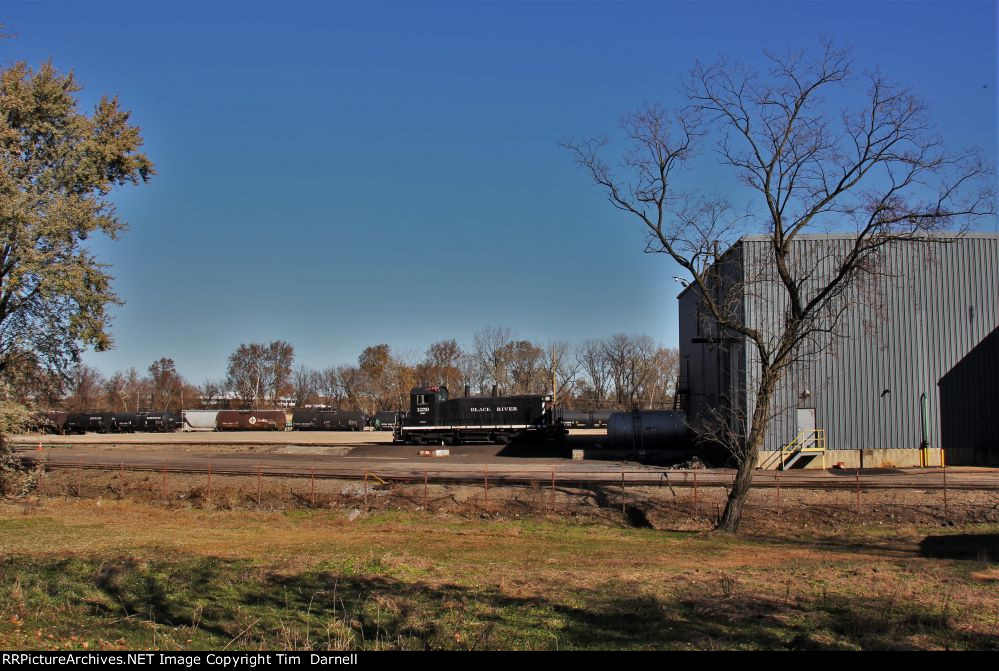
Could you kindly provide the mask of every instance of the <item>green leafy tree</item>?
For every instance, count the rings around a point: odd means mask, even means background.
[[[15,489],[22,493],[33,487],[37,477],[37,473],[25,472],[20,459],[13,451],[5,436],[11,433],[16,433],[29,426],[31,419],[29,412],[19,400],[15,397],[9,384],[0,379],[0,496],[5,496]]]
[[[143,142],[138,127],[130,123],[130,115],[116,98],[103,97],[89,114],[80,109],[78,94],[82,88],[72,73],[61,74],[48,62],[35,71],[23,62],[0,70],[0,376],[4,376],[24,352],[32,352],[46,369],[62,372],[77,362],[83,349],[90,346],[99,351],[111,348],[108,307],[120,303],[112,288],[108,265],[100,262],[88,249],[85,241],[98,232],[114,239],[128,227],[117,215],[109,196],[116,186],[145,182],[155,173],[151,161],[139,150]]]

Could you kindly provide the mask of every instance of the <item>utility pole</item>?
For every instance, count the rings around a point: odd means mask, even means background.
[[[557,406],[557,379],[558,361],[556,358],[556,348],[553,342],[551,346],[552,376],[553,402],[553,408]]]

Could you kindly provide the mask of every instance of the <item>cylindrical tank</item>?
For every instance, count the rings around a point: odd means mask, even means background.
[[[310,430],[317,430],[321,428],[321,418],[320,411],[314,410],[295,410],[292,414],[292,428],[297,431]]]
[[[321,429],[334,431],[345,430],[361,431],[365,427],[367,419],[363,412],[356,411],[321,411]]]
[[[65,426],[69,413],[57,411],[46,412],[39,422],[41,430],[46,433],[59,434],[65,433]]]
[[[182,410],[182,431],[216,431],[217,410]]]
[[[64,424],[64,429],[66,433],[75,434],[83,434],[88,430],[89,424],[89,413],[74,413],[68,414]]]
[[[168,411],[148,411],[150,412],[140,413],[141,420],[141,430],[149,432],[172,432],[176,430],[180,422],[176,415]]]
[[[273,430],[284,431],[286,420],[284,410],[225,410],[217,412],[216,425],[219,431],[234,430],[245,431],[250,430]]]
[[[589,428],[591,425],[591,413],[586,411],[570,410],[562,410],[561,414],[564,426],[571,428]]]
[[[608,443],[613,449],[656,449],[682,447],[688,443],[689,437],[685,413],[673,411],[636,411],[634,412],[615,412],[610,414],[607,425]]]
[[[132,412],[114,413],[114,431],[121,433],[129,433],[143,430],[143,425],[142,420],[139,414]]]
[[[67,417],[65,424],[65,429],[67,433],[84,433],[88,432],[109,433],[113,431],[115,426],[114,417],[114,413],[107,413],[96,412],[92,413],[70,413]]]
[[[609,418],[612,413],[607,410],[595,410],[590,413],[591,417],[590,428],[600,428],[608,426]]]

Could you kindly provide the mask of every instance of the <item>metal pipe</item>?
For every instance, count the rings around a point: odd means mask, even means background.
[[[921,449],[926,450],[929,446],[928,406],[927,399],[927,395],[924,391],[920,396],[921,410],[921,429],[922,433],[921,440]]]

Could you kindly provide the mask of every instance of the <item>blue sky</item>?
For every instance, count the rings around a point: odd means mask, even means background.
[[[430,342],[451,336],[470,344],[473,332],[487,325],[510,327],[521,338],[576,341],[623,332],[647,333],[666,344],[677,344],[676,270],[662,258],[643,254],[644,236],[638,225],[612,208],[557,145],[559,138],[613,132],[620,115],[650,100],[679,105],[678,83],[694,62],[724,55],[758,63],[763,48],[813,47],[824,34],[854,48],[857,70],[878,68],[928,101],[940,133],[955,147],[980,146],[996,162],[996,6],[994,2],[842,2],[773,3],[301,3],[4,3],[0,18],[17,37],[0,43],[0,60],[53,63],[76,72],[88,104],[104,93],[118,94],[144,132],[147,152],[159,172],[150,184],[116,193],[119,212],[133,227],[117,242],[94,242],[101,259],[113,264],[116,290],[127,303],[114,311],[115,350],[84,358],[106,373],[170,356],[195,383],[223,375],[226,356],[241,342],[284,339],[296,346],[297,362],[316,367],[353,361],[364,346],[385,341],[399,352],[422,352]],[[698,166],[699,187],[733,190],[733,179],[708,156]]]

